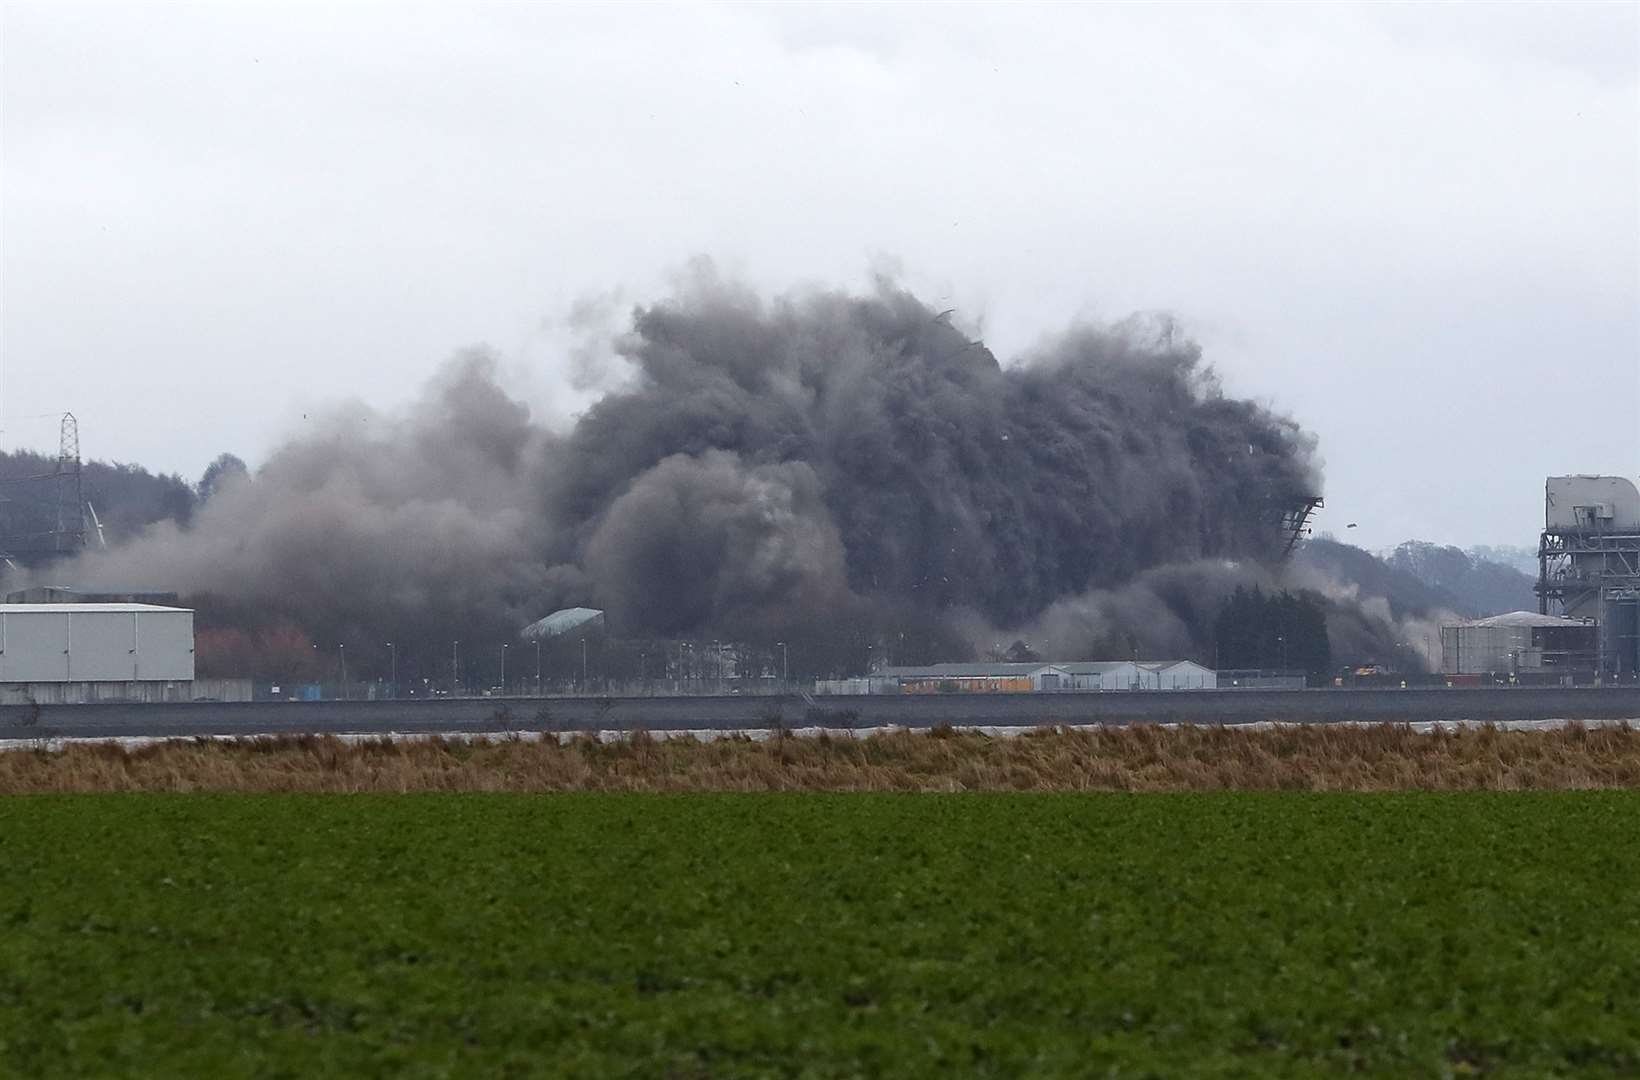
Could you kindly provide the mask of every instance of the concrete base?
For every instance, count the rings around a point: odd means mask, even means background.
[[[0,705],[12,706],[97,704],[102,703],[153,704],[201,701],[226,702],[247,702],[252,700],[252,681],[247,679],[197,679],[169,681],[91,681],[6,683],[0,684]]]

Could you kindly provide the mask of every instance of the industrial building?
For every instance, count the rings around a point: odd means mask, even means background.
[[[1593,621],[1521,611],[1441,627],[1442,674],[1573,674],[1594,670],[1597,644],[1597,628]]]
[[[1023,693],[1071,689],[1069,674],[1060,667],[1038,663],[944,663],[919,667],[885,667],[877,674],[901,693]]]
[[[1217,675],[1215,671],[1188,660],[1128,661],[1069,663],[1058,665],[1078,681],[1077,688],[1108,690],[1176,690],[1217,688]],[[1093,677],[1099,680],[1094,686]]]
[[[817,681],[815,689],[820,694],[882,693],[921,694],[958,693],[1038,693],[1042,692],[1216,689],[1216,672],[1188,660],[1041,663],[1025,662],[944,663],[924,666],[887,667],[865,678]]]
[[[1602,678],[1633,679],[1640,677],[1640,491],[1631,479],[1615,476],[1578,475],[1547,477],[1545,492],[1545,527],[1540,539],[1538,595],[1540,615],[1559,615],[1594,626],[1593,669]]]
[[[183,608],[134,603],[19,603],[0,605],[0,704],[40,704],[109,701],[183,701],[195,698],[193,610]]]

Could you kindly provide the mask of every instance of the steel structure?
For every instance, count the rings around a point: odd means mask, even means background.
[[[8,503],[7,523],[14,530],[0,537],[0,561],[15,568],[14,559],[49,553],[71,552],[86,546],[88,534],[86,523],[87,505],[84,500],[83,465],[81,460],[77,422],[72,413],[64,413],[60,422],[59,449],[50,472],[0,479],[0,486],[12,494],[0,495],[0,502]]]
[[[82,470],[77,422],[72,412],[67,412],[61,418],[59,452],[56,462],[56,529],[54,537],[55,551],[67,551],[84,547],[86,543],[85,512]]]
[[[1324,506],[1324,500],[1317,496],[1296,497],[1293,503],[1278,510],[1277,525],[1283,541],[1283,558],[1290,556],[1301,539],[1310,533],[1309,522],[1316,509]]]
[[[1545,498],[1545,526],[1540,538],[1538,594],[1540,613],[1590,620],[1597,625],[1596,668],[1604,676],[1635,679],[1640,673],[1640,491],[1628,478],[1599,476],[1548,477]]]

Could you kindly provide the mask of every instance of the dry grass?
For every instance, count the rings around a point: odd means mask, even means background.
[[[881,734],[862,739],[782,737],[767,741],[634,738],[606,745],[586,737],[563,743],[517,739],[346,742],[327,736],[165,742],[131,750],[112,744],[74,744],[64,749],[0,752],[0,794],[151,791],[346,792],[507,791],[1216,791],[1560,790],[1640,787],[1640,730],[1630,726],[1548,731],[1505,731],[1487,728],[1429,735],[1389,725],[1378,727],[1298,727],[1253,731],[1208,727],[1047,730],[1012,738],[949,731]]]

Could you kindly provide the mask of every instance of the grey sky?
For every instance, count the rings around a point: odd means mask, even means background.
[[[587,399],[570,387],[571,307],[591,296],[613,311],[664,291],[669,276],[698,254],[766,291],[807,283],[856,285],[882,265],[977,328],[1004,358],[1078,317],[1169,309],[1199,338],[1231,391],[1271,401],[1320,435],[1329,505],[1320,525],[1373,547],[1413,536],[1460,543],[1534,543],[1546,472],[1640,472],[1640,17],[1636,5],[1333,7],[594,7],[411,5],[141,6],[8,3],[4,9],[3,445],[51,446],[62,409],[80,415],[86,454],[196,475],[222,449],[257,461],[314,406],[347,396],[392,409],[451,352],[485,342],[506,358],[542,415],[567,420]]]

